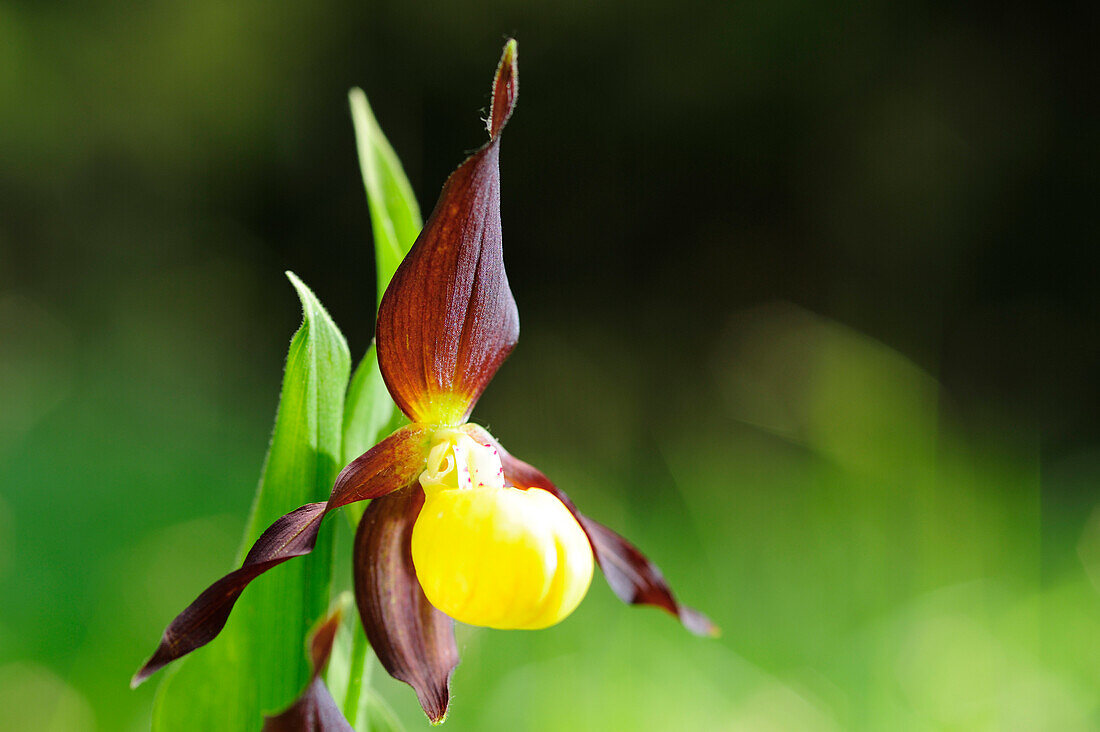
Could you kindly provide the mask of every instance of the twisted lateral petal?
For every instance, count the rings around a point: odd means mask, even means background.
[[[467,418],[477,400],[519,338],[519,316],[504,270],[499,203],[499,141],[501,132],[514,106],[518,86],[514,41],[507,45],[494,82],[493,107],[490,118],[491,141],[468,159],[450,176],[426,225],[395,274],[380,303],[376,339],[380,369],[393,399],[412,421],[458,426]]]
[[[399,429],[376,446],[351,462],[337,476],[329,503],[339,501],[340,506],[363,500],[372,499],[403,487],[417,478],[424,467],[434,431],[432,427],[420,424],[412,424]],[[379,490],[379,486],[389,486],[384,490]]]
[[[268,570],[292,558],[309,554],[314,547],[322,519],[332,510],[354,502],[384,495],[415,482],[425,462],[426,445],[432,429],[419,425],[410,425],[395,432],[348,466],[340,475],[328,502],[307,504],[281,517],[263,533],[248,553],[241,567],[215,582],[170,623],[153,655],[132,679],[131,686],[136,687],[162,667],[213,640],[223,628],[235,603],[250,582]]]
[[[643,604],[662,608],[678,618],[686,629],[699,636],[717,636],[720,631],[706,615],[677,601],[658,567],[654,564],[627,540],[610,529],[580,513],[571,507],[592,543],[597,560],[611,589],[623,601],[632,604]],[[558,491],[559,496],[567,506],[572,506],[565,495]]]
[[[208,643],[222,630],[234,605],[246,586],[259,575],[291,558],[306,555],[314,548],[319,524],[326,511],[326,503],[312,503],[304,506],[280,518],[262,534],[250,551],[240,569],[231,572],[210,586],[166,627],[160,643],[153,655],[131,680],[131,687],[136,687],[152,674],[172,661]]]
[[[450,676],[460,660],[453,632],[454,621],[431,605],[425,596],[416,577],[411,556],[411,533],[424,501],[423,491],[416,485],[372,501],[362,519],[355,540],[353,568],[356,598],[361,619],[372,648],[390,675],[412,686],[424,711],[433,724],[443,721],[448,709]]]
[[[554,494],[573,513],[591,542],[595,558],[613,592],[625,603],[649,605],[661,608],[677,617],[685,628],[696,635],[714,636],[719,634],[719,629],[702,613],[678,602],[659,568],[623,537],[581,513],[565,493],[560,490],[538,469],[511,455],[485,430],[477,425],[470,424],[463,427],[476,441],[496,447],[499,452],[507,483],[522,488],[539,488]]]
[[[320,676],[328,662],[335,636],[340,624],[342,614],[338,609],[325,619],[312,635],[310,643],[312,672],[311,681],[295,703],[279,715],[266,717],[262,732],[354,732],[353,727],[346,720]]]

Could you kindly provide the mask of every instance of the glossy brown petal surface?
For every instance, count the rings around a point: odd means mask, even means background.
[[[295,703],[281,714],[264,718],[263,732],[354,732],[353,728],[347,721],[320,676],[327,664],[342,615],[338,609],[324,620],[311,637],[310,644],[311,665],[313,671],[310,683]]]
[[[425,596],[416,577],[411,555],[411,537],[413,525],[425,500],[418,484],[375,500],[367,508],[357,532],[354,551],[355,593],[361,619],[372,648],[390,675],[412,686],[424,711],[434,724],[445,719],[449,702],[450,677],[459,660],[453,629],[454,621],[431,605]]]
[[[241,567],[215,582],[170,623],[152,657],[133,677],[130,685],[134,688],[162,667],[213,640],[223,628],[235,603],[249,583],[258,576],[289,559],[309,554],[314,547],[322,520],[330,511],[353,502],[381,496],[404,487],[415,481],[422,469],[431,429],[420,425],[409,425],[391,435],[348,466],[340,475],[328,502],[307,504],[283,516],[263,533],[249,552]]]
[[[471,424],[464,428],[475,440],[498,449],[508,484],[522,488],[539,488],[552,493],[573,513],[590,540],[596,560],[613,592],[626,603],[649,605],[661,608],[677,617],[688,630],[697,635],[712,636],[719,634],[718,628],[702,613],[678,602],[659,568],[627,540],[610,529],[581,513],[565,493],[558,488],[538,469],[511,455],[483,428]]]
[[[397,270],[380,303],[376,337],[380,369],[393,399],[413,422],[457,425],[465,421],[483,390],[518,341],[519,317],[504,268],[499,203],[499,144],[501,132],[515,104],[518,82],[514,41],[507,45],[494,81],[493,106],[490,117],[491,141],[468,159],[448,178],[439,200],[414,245]]]
[[[404,487],[423,470],[434,428],[414,423],[398,430],[376,446],[348,464],[336,478],[330,501],[333,508],[355,502],[374,498]]]

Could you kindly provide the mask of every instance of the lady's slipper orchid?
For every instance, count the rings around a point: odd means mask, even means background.
[[[355,596],[368,639],[388,673],[412,686],[432,722],[442,721],[448,708],[450,675],[459,661],[452,622],[499,628],[543,628],[561,621],[575,609],[587,591],[596,562],[613,590],[625,602],[663,607],[696,634],[714,634],[714,626],[700,613],[677,602],[658,569],[625,539],[579,512],[568,497],[535,468],[507,453],[485,429],[467,421],[477,400],[518,340],[518,314],[503,265],[499,208],[499,154],[501,134],[513,110],[518,92],[516,42],[508,41],[495,76],[488,127],[490,141],[468,159],[448,178],[434,211],[385,292],[379,310],[376,338],[380,369],[392,397],[410,422],[343,469],[327,503],[308,504],[280,518],[260,537],[240,568],[213,584],[169,625],[154,655],[134,677],[135,685],[168,663],[209,642],[220,632],[237,598],[251,580],[276,565],[312,550],[322,518],[333,509],[372,498],[357,531],[354,550]]]

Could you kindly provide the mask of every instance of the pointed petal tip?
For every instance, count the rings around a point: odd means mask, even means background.
[[[449,712],[451,679],[454,669],[453,666],[446,676],[444,684],[433,688],[429,687],[418,688],[414,685],[418,701],[424,713],[433,727],[441,725],[446,721]]]
[[[451,677],[459,661],[458,650],[454,637],[454,621],[431,605],[425,596],[416,577],[411,555],[411,532],[423,502],[423,495],[419,485],[375,500],[367,508],[356,534],[354,552],[354,585],[360,618],[375,655],[389,674],[412,687],[425,714],[433,725],[440,724],[446,718],[450,700]]]
[[[678,616],[682,624],[688,631],[697,636],[711,638],[717,638],[721,636],[721,629],[711,619],[701,612],[690,607],[681,605],[679,609]]]
[[[161,657],[163,645],[163,639],[154,653],[133,676],[130,681],[130,686],[131,690],[135,690],[153,675],[167,665],[168,662]]]
[[[502,52],[501,65],[515,66],[518,55],[518,41],[514,38],[509,38],[506,43]]]
[[[321,673],[325,670],[334,645],[335,639],[343,618],[343,604],[338,604],[317,626],[309,638],[309,655],[314,675]]]
[[[492,99],[488,127],[491,138],[495,140],[500,134],[511,115],[515,105],[518,94],[518,42],[512,37],[505,45],[494,79]]]

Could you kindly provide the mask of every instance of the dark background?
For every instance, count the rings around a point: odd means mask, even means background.
[[[281,271],[295,270],[325,302],[358,358],[371,338],[375,294],[370,229],[346,102],[348,87],[363,87],[427,214],[447,174],[483,141],[490,79],[504,38],[519,38],[521,96],[501,149],[505,255],[523,323],[523,340],[474,415],[515,451],[551,471],[590,512],[630,534],[727,632],[711,649],[684,638],[664,618],[615,606],[602,587],[593,611],[541,640],[470,640],[451,727],[504,728],[508,693],[550,697],[554,686],[644,730],[767,721],[779,728],[980,724],[1032,718],[1064,727],[1097,722],[1097,667],[1074,654],[1096,640],[1100,519],[1091,519],[1100,471],[1100,302],[1096,282],[1097,123],[1091,111],[1096,10],[1039,4],[749,2],[452,4],[160,1],[147,4],[0,2],[0,574],[8,599],[0,610],[0,700],[30,699],[23,728],[111,729],[143,725],[153,691],[127,692],[124,683],[167,619],[232,557],[259,469],[298,304]],[[652,680],[668,701],[631,681],[628,667],[666,669],[669,652],[713,673],[709,690]],[[939,687],[944,668],[968,664],[957,699]],[[403,717],[420,726],[405,689],[382,685]],[[622,647],[601,647],[605,622],[627,623]],[[544,729],[578,722],[547,698]],[[881,628],[920,617],[912,636]],[[961,586],[968,599],[938,604]]]

